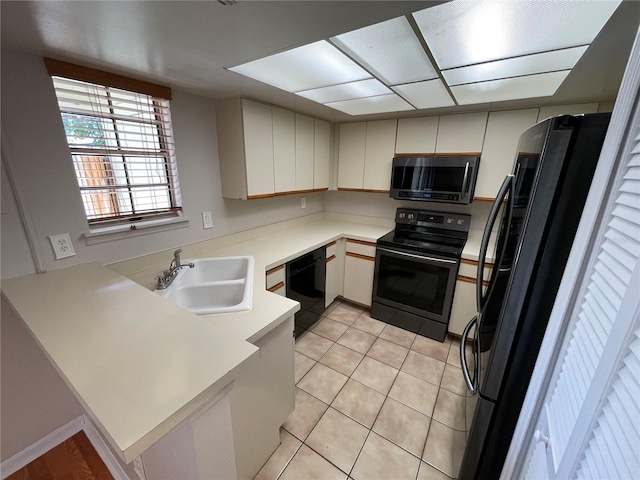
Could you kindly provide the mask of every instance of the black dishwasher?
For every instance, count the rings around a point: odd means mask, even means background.
[[[325,296],[326,262],[326,250],[324,246],[286,263],[286,296],[299,302],[301,306],[300,311],[295,314],[295,336],[298,337],[318,320],[324,310]]]

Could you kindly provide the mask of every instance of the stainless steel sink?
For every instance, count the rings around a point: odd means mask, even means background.
[[[253,267],[254,259],[250,256],[240,256],[186,260],[182,263],[194,263],[194,268],[183,267],[179,272],[169,287],[163,290],[155,290],[157,294],[177,305],[199,315],[245,311],[250,310],[252,306]]]

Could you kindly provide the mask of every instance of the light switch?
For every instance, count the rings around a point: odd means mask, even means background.
[[[202,212],[202,216],[203,228],[204,229],[212,228],[213,225],[212,220],[212,214],[211,210],[206,212]]]

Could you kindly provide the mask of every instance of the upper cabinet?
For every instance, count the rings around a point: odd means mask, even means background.
[[[313,189],[328,189],[330,185],[331,147],[331,127],[329,123],[318,119],[314,119],[314,169],[313,178],[314,180]]]
[[[535,123],[538,116],[538,108],[533,109],[490,112],[488,119],[485,138],[482,152],[480,166],[475,191],[475,199],[494,199],[506,175],[512,171],[519,139],[521,134]]]
[[[367,130],[365,146],[365,155],[363,189],[368,190],[389,192],[390,187],[392,161],[394,154],[396,140],[397,120],[393,120],[367,121]]]
[[[217,131],[222,193],[224,198],[253,199],[288,194],[328,189],[331,157],[330,136],[330,127],[329,123],[283,109],[244,99],[234,99],[217,103]]]
[[[292,191],[296,189],[296,142],[295,115],[293,112],[277,107],[272,107],[273,129],[274,168],[275,182],[275,192],[282,192]]]
[[[408,154],[431,155],[435,153],[436,140],[438,129],[439,117],[435,116],[431,117],[425,117],[398,119],[396,144],[395,149],[395,154]]]
[[[397,119],[385,120],[344,124],[340,125],[339,156],[338,188],[348,190],[358,190],[388,192],[390,186],[391,164],[394,155],[396,139]]]
[[[363,189],[365,152],[366,132],[366,122],[359,123],[349,123],[340,125],[339,134],[339,154],[338,177],[338,189]]]
[[[220,163],[222,195],[226,198],[246,199],[273,196],[275,192],[273,142],[273,129],[272,110],[270,106],[242,99],[228,100],[217,104],[217,132]]]
[[[301,191],[313,190],[314,186],[314,119],[310,117],[295,113],[295,190]]]
[[[478,153],[482,152],[486,126],[487,122],[488,112],[479,112],[481,113],[461,114],[440,116],[435,149],[435,154],[470,153]]]

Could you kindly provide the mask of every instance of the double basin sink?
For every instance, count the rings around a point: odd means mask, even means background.
[[[252,256],[210,258],[190,260],[183,260],[183,265],[172,282],[167,288],[154,291],[159,295],[177,305],[196,314],[202,315],[237,312],[250,310],[252,306],[252,296],[254,261]],[[189,263],[194,264],[193,268],[188,267]]]

